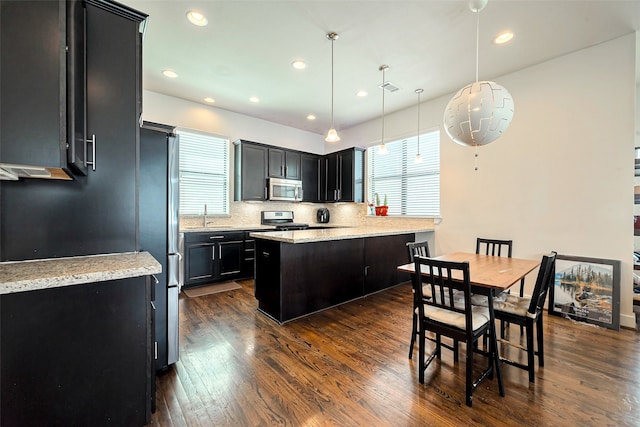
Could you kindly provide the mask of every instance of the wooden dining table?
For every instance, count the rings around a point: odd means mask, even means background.
[[[541,261],[479,254],[463,252],[453,252],[442,256],[432,257],[434,259],[459,262],[465,261],[469,262],[469,272],[471,285],[475,293],[488,294],[494,295],[507,289],[520,280],[536,268],[540,266]],[[412,262],[397,267],[399,271],[415,274],[415,266]]]
[[[494,296],[508,289],[514,284],[518,282],[541,264],[541,260],[534,260],[487,255],[463,252],[455,252],[431,258],[440,260],[460,262],[467,261],[469,265],[469,272],[471,289],[474,294],[486,295],[492,330],[491,335],[491,344],[497,349],[497,339],[495,331],[495,319],[493,307],[493,300]],[[409,263],[397,267],[398,271],[415,274],[415,264]],[[500,372],[500,368],[496,358],[495,372]],[[421,275],[428,276],[428,272],[421,271]],[[500,394],[503,395],[503,389]]]

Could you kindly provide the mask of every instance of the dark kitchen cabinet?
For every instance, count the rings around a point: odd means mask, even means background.
[[[18,181],[3,181],[0,196],[0,259],[4,261],[106,253],[129,252],[137,250],[137,198],[136,189],[139,135],[141,42],[140,23],[147,16],[116,3],[91,0],[86,0],[87,127],[90,133],[96,135],[96,171],[91,171],[85,176],[77,176],[73,182],[31,179]],[[59,96],[42,98],[40,91],[41,79],[25,66],[23,71],[33,86],[21,95],[23,99],[37,99],[34,112],[55,107],[58,120]],[[39,129],[39,140],[59,139],[59,131],[46,126]],[[7,101],[3,86],[2,103],[3,114],[17,104],[20,113],[20,100]],[[2,118],[2,150],[13,150],[17,143],[5,139],[5,122]],[[40,27],[47,24],[36,21],[32,28],[46,47],[51,41],[40,32]],[[31,113],[27,129],[41,126]],[[20,37],[29,37],[34,33],[23,29]],[[5,39],[3,32],[2,44],[11,44],[15,40]],[[33,2],[39,5],[57,4],[57,2]],[[0,5],[4,16],[6,4],[3,0]],[[3,55],[2,64],[4,74],[5,59]],[[4,32],[4,18],[1,25]]]
[[[219,279],[224,280],[235,278],[239,276],[241,272],[244,259],[244,232],[237,233],[228,233],[224,240],[218,244]]]
[[[67,34],[66,3],[62,1],[4,1],[0,1],[0,49],[1,53],[0,70],[0,121],[2,128],[0,135],[0,162],[67,169],[66,153],[67,135],[67,65],[66,58]],[[71,2],[75,5],[81,2]]]
[[[152,403],[155,399],[152,387],[155,371],[153,362],[151,286],[150,277],[146,276],[0,295],[1,401],[0,426],[43,426],[48,425],[71,426],[142,426],[149,423]]]
[[[244,231],[237,232],[220,232],[186,233],[184,243],[185,283],[186,287],[199,285],[241,277],[244,263]]]
[[[364,169],[363,165],[364,157],[364,150],[357,148],[352,148],[323,156],[321,167],[321,179],[322,187],[321,192],[322,200],[328,202],[363,202],[364,194]]]
[[[269,169],[269,177],[273,177],[297,180],[301,180],[301,156],[300,152],[273,148],[268,148],[269,163],[268,161]]]
[[[250,236],[250,231],[246,231],[244,240],[243,261],[241,276],[243,278],[253,278],[255,266],[254,267],[255,257],[255,239]]]
[[[236,141],[234,151],[235,180],[234,195],[234,200],[239,201],[263,201],[267,200],[268,148],[265,146],[245,141]]]
[[[301,174],[303,189],[303,202],[320,202],[320,156],[318,155],[307,153],[301,153]]]
[[[416,235],[412,234],[404,234],[402,235],[395,235],[365,238],[364,243],[364,294],[368,294],[379,291],[403,282],[409,281],[411,277],[406,273],[397,272],[397,266],[408,262],[406,243],[414,241]]]

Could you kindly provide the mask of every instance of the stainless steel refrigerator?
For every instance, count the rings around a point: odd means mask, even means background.
[[[157,282],[153,288],[152,298],[155,309],[154,325],[156,349],[156,370],[163,370],[178,360],[179,337],[178,296],[180,291],[179,266],[181,261],[178,246],[179,221],[178,217],[179,197],[179,166],[178,147],[179,141],[173,127],[149,122],[145,122],[140,131],[139,205],[139,250],[151,253],[162,265],[162,273],[156,275]]]

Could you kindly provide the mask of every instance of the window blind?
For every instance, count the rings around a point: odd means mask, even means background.
[[[379,194],[381,204],[387,194],[388,214],[393,215],[422,216],[440,216],[440,148],[439,131],[433,131],[420,135],[420,152],[423,162],[415,164],[414,160],[418,150],[418,140],[417,136],[387,143],[388,154],[384,155],[377,154],[377,146],[367,149],[369,201],[375,203],[375,193]]]
[[[229,179],[228,172],[229,154],[229,140],[224,138],[200,133],[178,130],[179,140],[180,197],[180,214],[203,215],[206,204],[208,214],[229,214]]]

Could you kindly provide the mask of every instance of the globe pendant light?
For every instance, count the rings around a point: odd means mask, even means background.
[[[417,106],[418,114],[417,140],[417,153],[413,163],[417,163],[416,164],[422,163],[422,158],[420,152],[420,96],[423,91],[423,89],[416,89],[415,92],[418,96],[418,102]]]
[[[384,155],[388,154],[388,151],[384,142],[384,127],[385,105],[384,101],[385,97],[385,72],[389,67],[386,65],[381,65],[379,68],[380,71],[382,71],[382,82],[381,86],[382,92],[382,128],[381,143],[377,151],[377,154]]]
[[[339,36],[335,33],[329,33],[325,36],[331,41],[331,127],[326,136],[325,141],[331,143],[340,141],[340,138],[337,133],[334,126],[334,54],[333,47],[335,40],[337,40]]]
[[[444,115],[444,123],[445,131],[453,141],[461,145],[477,147],[491,143],[501,136],[511,122],[514,112],[514,102],[508,91],[503,87],[492,81],[478,81],[479,24],[479,13],[487,5],[487,0],[476,0],[468,2],[470,9],[477,14],[476,67],[476,81],[462,88],[455,94],[446,107]]]

